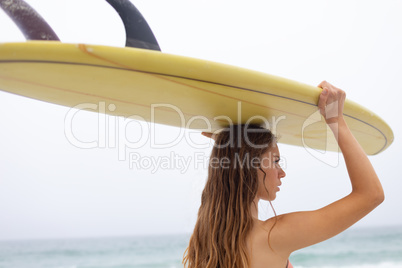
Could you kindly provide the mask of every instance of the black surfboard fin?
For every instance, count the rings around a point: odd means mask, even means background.
[[[161,51],[158,43],[151,29],[145,19],[136,7],[128,0],[106,0],[117,12],[122,20],[125,28],[126,34],[126,47],[131,47],[148,49],[153,50]]]
[[[0,0],[0,6],[4,11],[13,21],[18,27],[21,31],[27,40],[47,40],[60,41],[57,35],[41,16],[30,6],[26,2],[22,0]]]

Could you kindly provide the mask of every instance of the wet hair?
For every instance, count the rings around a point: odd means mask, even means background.
[[[217,133],[215,144],[209,161],[208,178],[201,197],[201,205],[199,209],[197,221],[187,249],[184,254],[183,262],[185,267],[193,268],[197,267],[204,268],[249,267],[250,260],[246,243],[246,238],[253,225],[253,219],[251,213],[251,206],[256,196],[258,188],[258,173],[261,156],[272,146],[276,144],[275,136],[268,129],[255,125],[233,125]]]

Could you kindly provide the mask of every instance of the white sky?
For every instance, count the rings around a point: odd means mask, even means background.
[[[399,138],[402,130],[400,117],[402,109],[398,99],[402,97],[400,81],[402,66],[402,1],[224,1],[132,0],[150,24],[163,52],[222,62],[285,77],[316,86],[324,79],[345,90],[349,98],[367,107],[385,119],[393,129],[396,141],[385,152],[370,158],[382,181],[387,201],[355,226],[402,224],[401,207],[402,202],[399,154],[402,148]],[[0,92],[0,239],[52,238],[63,237],[129,235],[191,232],[199,205],[200,193],[207,174],[206,169],[196,159],[209,156],[211,145],[204,149],[194,149],[184,141],[168,149],[151,149],[149,143],[131,152],[140,154],[143,160],[170,158],[172,153],[177,158],[189,159],[191,167],[184,172],[168,166],[153,173],[151,169],[130,169],[129,161],[119,161],[117,148],[80,149],[70,144],[64,133],[64,118],[70,109]],[[339,164],[335,169],[313,157],[303,148],[280,145],[281,154],[286,161],[286,177],[274,205],[278,213],[319,208],[347,194],[350,190],[347,174],[340,155]],[[28,0],[30,4],[48,21],[63,42],[124,46],[125,40],[124,28],[117,14],[104,0]],[[90,141],[96,139],[98,134],[98,115],[94,113],[80,112],[74,122],[74,132],[80,139]],[[0,42],[24,41],[23,36],[6,15],[0,10]],[[181,130],[157,125],[156,142],[170,142]],[[131,122],[125,132],[134,137],[145,123]],[[191,133],[192,138],[200,143],[209,142],[206,138]],[[339,159],[336,154],[322,156],[333,161]],[[272,214],[268,209],[264,209],[263,218]]]

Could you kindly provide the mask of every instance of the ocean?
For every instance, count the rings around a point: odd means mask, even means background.
[[[150,268],[171,268],[182,267],[181,260],[190,235],[165,235],[163,236],[142,236],[132,237],[69,239],[0,241],[0,268],[135,268],[139,267]],[[350,268],[402,268],[402,226],[396,227],[357,228],[351,229],[327,241],[293,253],[290,259],[295,268],[333,268],[337,267]]]

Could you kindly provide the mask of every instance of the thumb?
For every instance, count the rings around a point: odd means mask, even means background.
[[[202,132],[201,134],[206,137],[210,138],[214,140],[216,140],[216,138],[215,134],[214,134],[210,132]]]

